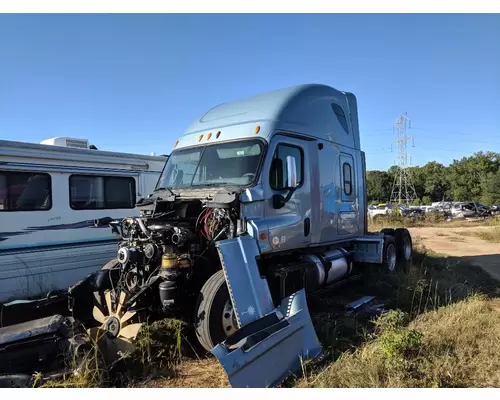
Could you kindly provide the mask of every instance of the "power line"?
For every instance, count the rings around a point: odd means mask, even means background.
[[[390,154],[393,152],[391,151],[383,151],[379,152],[365,152],[365,154]]]
[[[463,153],[463,150],[453,149],[442,149],[434,147],[435,148],[427,147],[423,147],[419,145],[418,147],[422,149],[429,150],[446,151],[450,152],[454,152]]]
[[[415,130],[428,131],[444,133],[453,135],[468,136],[472,136],[476,137],[479,135],[483,137],[493,137],[497,139],[498,135],[492,135],[494,136],[475,133],[470,133],[451,131],[445,131],[427,128],[423,128],[413,127],[410,129]]]
[[[485,141],[477,140],[472,140],[468,139],[466,140],[460,139],[462,143],[467,142],[472,143],[491,144],[500,144],[500,142]],[[450,140],[449,138],[432,136],[430,135],[418,135],[418,137],[426,138],[430,138],[436,140],[444,140],[448,141]]]
[[[496,139],[500,136],[498,135],[487,135],[479,133],[470,133],[450,131],[446,131],[435,129],[424,128],[412,127],[408,127],[413,131],[417,130],[422,131],[436,132],[442,134],[457,135],[462,136],[481,137],[486,138],[490,137]],[[380,133],[376,134],[371,134],[368,136],[381,136],[392,135],[392,133]],[[387,131],[393,129],[381,129],[373,131],[376,132]],[[449,140],[448,138],[436,137],[432,137],[437,139],[441,139]],[[500,142],[494,142],[486,141],[483,143],[496,143],[500,144]],[[417,135],[420,137],[422,135]]]

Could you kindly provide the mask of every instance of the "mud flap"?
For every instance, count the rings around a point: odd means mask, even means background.
[[[315,331],[308,310],[305,293],[303,289],[282,300],[280,307],[274,308],[267,281],[261,278],[256,261],[259,251],[253,238],[245,236],[219,242],[217,246],[224,271],[229,291],[240,329],[212,349],[212,353],[224,368],[232,387],[272,387],[277,385],[289,376],[299,370],[303,361],[319,356],[323,352]]]

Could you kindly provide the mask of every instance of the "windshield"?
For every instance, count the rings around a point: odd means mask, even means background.
[[[178,189],[199,186],[233,185],[242,186],[250,184],[254,179],[262,156],[263,146],[261,140],[245,140],[236,142],[201,146],[173,151],[168,160],[157,184],[156,189],[165,188]]]

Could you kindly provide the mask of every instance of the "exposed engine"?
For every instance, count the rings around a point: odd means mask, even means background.
[[[200,287],[195,281],[203,282],[203,277],[209,276],[218,266],[218,258],[213,246],[216,241],[234,237],[237,215],[234,209],[224,204],[219,204],[214,208],[207,204],[203,205],[199,200],[188,202],[154,202],[151,207],[141,208],[142,216],[137,218],[126,218],[120,221],[96,220],[96,225],[109,224],[121,238],[117,254],[117,263],[113,270],[115,276],[111,280],[114,293],[124,293],[127,300],[124,305],[127,310],[135,303],[134,310],[147,308],[151,311],[161,313],[177,311],[190,301]],[[190,285],[184,285],[189,279]]]

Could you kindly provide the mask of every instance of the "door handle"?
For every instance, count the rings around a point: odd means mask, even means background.
[[[310,218],[305,218],[304,223],[304,236],[307,237],[309,235],[310,231]]]

